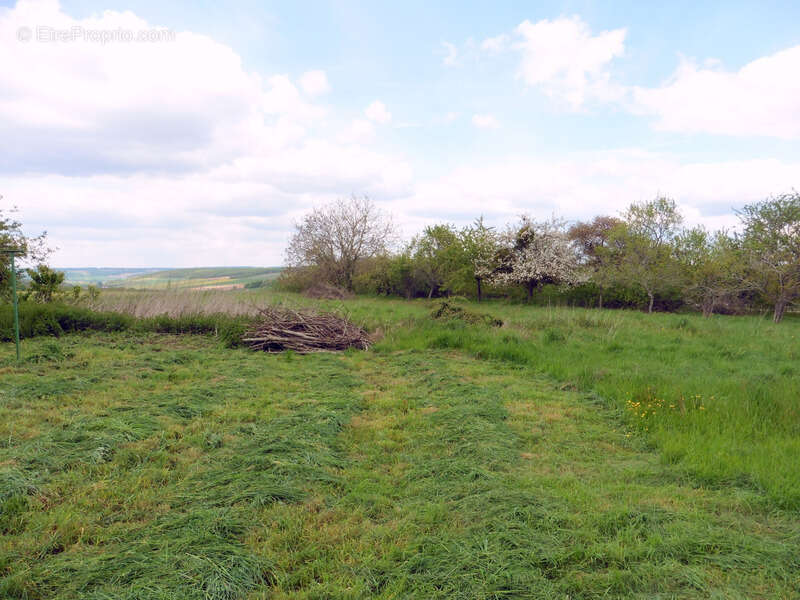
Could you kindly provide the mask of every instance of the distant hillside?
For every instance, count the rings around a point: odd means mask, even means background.
[[[219,289],[244,287],[246,284],[275,279],[281,271],[282,267],[205,267],[201,268],[190,268],[159,270],[136,274],[128,277],[107,282],[104,287],[122,287],[142,289],[193,288]]]
[[[72,285],[101,285],[110,284],[132,276],[148,274],[158,271],[158,269],[150,268],[102,268],[89,267],[85,268],[55,268],[57,270],[65,273],[65,282]]]

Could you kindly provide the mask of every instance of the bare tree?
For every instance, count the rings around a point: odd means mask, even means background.
[[[321,208],[316,208],[295,225],[296,229],[287,248],[287,263],[289,267],[296,268],[312,267],[318,271],[318,277],[352,291],[354,274],[359,261],[385,253],[395,240],[395,228],[390,218],[376,207],[368,196],[353,196],[341,199]]]

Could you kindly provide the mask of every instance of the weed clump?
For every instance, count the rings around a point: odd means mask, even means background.
[[[431,314],[432,319],[455,320],[459,320],[471,324],[481,324],[496,327],[502,327],[503,321],[488,314],[471,311],[447,301],[443,301],[439,305]]]

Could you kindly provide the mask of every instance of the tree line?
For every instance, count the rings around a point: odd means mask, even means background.
[[[287,267],[280,279],[282,286],[299,291],[321,281],[359,293],[402,296],[406,298],[463,295],[482,300],[485,296],[527,299],[529,303],[545,297],[549,301],[599,307],[641,307],[650,312],[689,306],[708,316],[714,313],[737,314],[769,305],[777,324],[789,307],[800,299],[800,193],[793,191],[750,204],[736,212],[741,226],[735,231],[709,231],[702,226],[686,227],[674,200],[660,195],[652,200],[632,203],[620,216],[599,215],[589,220],[570,224],[556,217],[539,221],[526,215],[500,229],[488,226],[482,217],[463,229],[447,223],[431,225],[405,243],[400,243],[390,217],[380,211],[368,197],[346,197],[309,213],[296,226],[287,251]]]

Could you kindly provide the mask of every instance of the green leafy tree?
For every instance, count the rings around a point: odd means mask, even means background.
[[[743,226],[742,243],[749,268],[749,282],[760,291],[766,301],[774,305],[773,318],[775,323],[780,322],[787,307],[796,301],[800,295],[800,193],[795,191],[745,206],[738,214]]]
[[[680,281],[680,269],[674,253],[674,243],[680,231],[680,226],[683,220],[674,201],[665,197],[658,197],[651,201],[631,204],[623,215],[623,222],[612,229],[608,237],[608,245],[602,252],[606,267],[604,275],[605,279],[622,285],[640,288],[648,297],[648,312],[652,313],[656,294],[663,292],[678,285]]]
[[[684,297],[688,304],[700,309],[705,317],[709,317],[718,308],[724,306],[732,306],[737,300],[741,293],[751,288],[747,280],[741,246],[735,238],[722,231],[712,234],[700,226],[681,232],[676,241],[676,255],[682,271]]]
[[[35,237],[27,236],[23,231],[21,222],[15,216],[18,211],[15,206],[5,208],[0,204],[0,249],[12,248],[21,250],[22,254],[15,260],[17,269],[21,271],[26,264],[31,265],[45,262],[51,251],[46,245],[46,231]],[[0,253],[0,297],[7,297],[10,293],[10,259],[8,255]],[[1,204],[4,197],[0,196]]]
[[[429,298],[439,291],[451,292],[465,264],[465,256],[458,233],[453,226],[440,224],[426,227],[421,235],[417,236],[412,242],[410,249],[410,254],[414,263],[415,276],[427,290]]]
[[[30,282],[26,294],[26,298],[45,303],[51,302],[58,296],[65,277],[63,272],[56,271],[45,265],[41,264],[34,269],[27,269],[27,273],[30,278]]]

